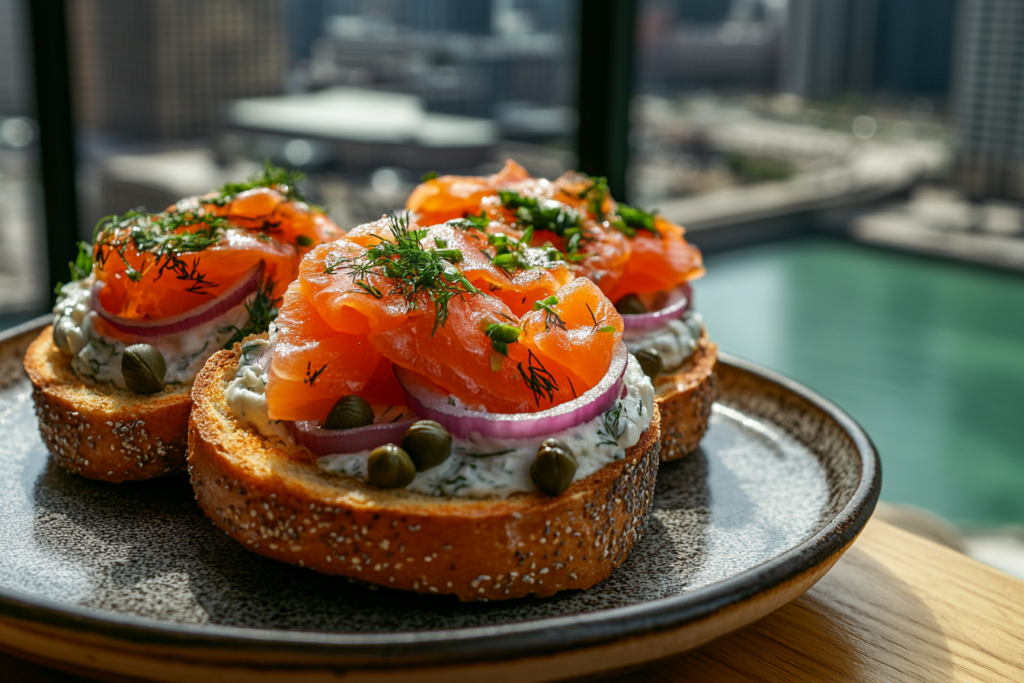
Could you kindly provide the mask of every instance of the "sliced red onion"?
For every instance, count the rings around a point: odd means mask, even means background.
[[[467,439],[470,434],[503,439],[522,439],[542,437],[569,429],[589,421],[607,411],[620,396],[628,357],[626,346],[621,341],[614,351],[608,372],[598,384],[577,398],[541,412],[516,414],[501,414],[470,410],[452,405],[448,396],[437,393],[421,375],[395,365],[395,374],[405,391],[409,408],[421,418],[434,420],[446,427],[453,436]]]
[[[274,348],[274,344],[272,343],[266,346],[258,359],[256,364],[260,368],[262,373],[266,373],[269,367],[273,357]]]
[[[399,444],[407,429],[417,418],[413,418],[392,423],[374,424],[363,427],[347,429],[322,429],[320,421],[298,421],[293,423],[293,431],[296,442],[307,447],[317,456],[353,453],[372,449],[387,443]]]
[[[152,337],[183,332],[216,318],[242,303],[250,295],[259,288],[265,264],[261,261],[234,284],[217,297],[195,308],[178,315],[157,320],[143,321],[129,319],[111,313],[104,308],[99,297],[99,292],[106,285],[98,281],[94,283],[91,294],[91,308],[109,324],[119,331],[139,337]]]
[[[662,327],[672,320],[679,319],[690,309],[692,302],[692,289],[689,283],[683,283],[669,292],[667,304],[657,311],[639,314],[621,314],[625,331],[648,331]]]

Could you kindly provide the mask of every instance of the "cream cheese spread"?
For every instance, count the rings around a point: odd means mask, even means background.
[[[669,372],[679,367],[694,352],[704,327],[703,317],[695,311],[688,311],[682,319],[672,320],[663,327],[641,333],[624,332],[623,340],[632,354],[644,349],[654,349],[659,353],[662,359],[664,371]]]
[[[99,382],[107,382],[126,388],[120,366],[123,352],[132,343],[106,337],[97,331],[95,323],[98,314],[90,308],[90,294],[93,281],[91,277],[62,286],[60,298],[54,308],[53,341],[63,352],[72,356],[72,368],[77,375]],[[216,318],[183,332],[155,337],[139,338],[136,343],[146,343],[152,345],[163,355],[167,369],[164,381],[168,383],[187,383],[192,381],[209,358],[233,336],[235,326],[243,327],[249,318],[244,302]]]
[[[254,339],[244,342],[241,346],[242,357],[234,378],[225,391],[225,399],[236,418],[252,427],[265,436],[275,438],[289,445],[293,443],[289,425],[285,422],[269,418],[265,394],[267,376],[257,363],[261,355],[269,344],[268,340]],[[272,332],[276,330],[272,324]]]
[[[474,498],[505,497],[516,493],[537,491],[528,472],[542,442],[548,438],[556,438],[568,445],[579,464],[573,481],[588,477],[607,464],[624,459],[626,449],[636,444],[651,422],[654,400],[654,388],[631,355],[624,376],[625,393],[608,412],[585,423],[564,431],[528,439],[500,440],[472,435],[468,439],[453,438],[453,452],[444,463],[418,474],[406,489],[430,495]],[[265,392],[266,377],[256,362],[268,342],[255,339],[243,346],[243,355],[237,371],[225,392],[227,403],[236,417],[268,436],[292,443],[284,423],[268,419]],[[355,453],[322,456],[317,465],[326,472],[365,479],[369,450]]]

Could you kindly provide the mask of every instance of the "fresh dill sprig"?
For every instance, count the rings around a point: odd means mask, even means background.
[[[127,277],[136,282],[142,279],[144,269],[148,267],[158,268],[160,277],[168,270],[172,271],[177,279],[196,281],[194,292],[217,286],[208,282],[197,270],[198,258],[190,265],[180,258],[179,254],[200,252],[220,242],[228,225],[227,219],[200,211],[168,212],[156,214],[133,210],[121,216],[106,216],[98,222],[94,231],[96,247],[95,261],[102,269],[111,255],[116,255],[124,264]],[[136,269],[124,254],[129,245],[143,257],[140,267]],[[145,257],[147,253],[155,257],[151,263],[147,263]],[[179,230],[187,226],[189,230]]]
[[[282,192],[289,200],[306,202],[305,198],[298,187],[298,183],[306,178],[304,173],[275,166],[268,158],[262,168],[253,173],[247,181],[236,183],[226,183],[218,190],[219,196],[215,199],[202,201],[220,205],[227,204],[235,195],[248,190],[258,188],[273,188]]]
[[[261,282],[252,300],[245,303],[248,319],[243,327],[232,326],[226,329],[235,329],[234,333],[225,345],[224,349],[231,349],[234,344],[241,341],[251,334],[259,334],[268,330],[270,325],[276,318],[278,314],[278,307],[283,299],[271,297],[276,283],[268,277]]]
[[[391,214],[389,222],[392,240],[383,240],[358,258],[340,257],[325,265],[324,274],[331,274],[339,267],[343,267],[354,279],[357,286],[365,293],[380,299],[383,294],[366,280],[371,275],[384,276],[392,281],[391,294],[398,294],[406,300],[408,310],[416,310],[421,293],[431,300],[434,306],[435,316],[432,334],[447,321],[449,303],[452,298],[481,292],[453,264],[462,261],[463,255],[459,249],[425,249],[420,242],[427,234],[427,230],[409,230],[407,216]]]
[[[307,362],[307,367],[305,379],[303,381],[304,384],[308,384],[311,388],[315,386],[315,382],[319,377],[327,368],[327,362],[317,370],[312,370],[311,362]]]
[[[600,438],[599,445],[608,445],[617,446],[619,439],[625,431],[626,425],[622,425],[620,430],[619,423],[622,416],[623,408],[623,402],[617,401],[615,407],[604,413],[602,420],[602,424],[598,429],[598,435]]]
[[[605,333],[614,332],[616,329],[614,325],[608,325],[602,326],[601,324],[605,322],[604,316],[599,322],[589,303],[590,302],[584,302],[593,322],[593,330],[598,332]]]
[[[533,354],[532,350],[528,350],[528,368],[524,370],[522,362],[517,363],[518,370],[528,389],[532,392],[537,407],[542,396],[546,396],[548,401],[552,402],[554,393],[559,387],[553,375],[545,368],[540,360]]]
[[[586,255],[578,252],[582,243],[587,239],[579,214],[574,209],[557,202],[543,203],[535,197],[526,197],[513,190],[501,190],[498,194],[503,206],[507,209],[513,210],[520,225],[537,230],[547,230],[565,239],[566,260],[575,261],[586,259]]]

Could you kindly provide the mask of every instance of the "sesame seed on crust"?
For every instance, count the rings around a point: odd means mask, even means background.
[[[463,600],[499,600],[529,595],[548,596],[562,590],[589,588],[608,576],[626,558],[645,530],[653,496],[660,444],[658,411],[638,444],[626,452],[626,457],[575,483],[562,495],[519,494],[499,500],[428,496],[403,489],[382,490],[351,477],[323,472],[306,449],[268,440],[237,422],[225,404],[223,391],[238,361],[237,352],[221,351],[211,359],[195,381],[194,406],[189,428],[189,471],[197,501],[214,523],[248,548],[275,559],[379,585],[426,593],[454,594]],[[303,521],[313,513],[320,518],[316,525]],[[568,519],[573,533],[561,533]]]
[[[141,396],[115,386],[85,382],[71,370],[71,360],[52,343],[52,327],[47,327],[30,345],[23,363],[33,385],[33,399],[43,441],[58,464],[67,471],[87,477],[115,483],[159,477],[184,471],[186,463],[186,444],[188,417],[191,407],[190,386],[170,386],[157,394]]]

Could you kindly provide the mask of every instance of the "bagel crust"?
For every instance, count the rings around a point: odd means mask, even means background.
[[[25,356],[24,367],[33,385],[33,398],[43,441],[59,465],[67,471],[90,478],[114,483],[142,480],[178,473],[185,470],[188,417],[191,408],[190,386],[186,385],[170,385],[156,394],[141,396],[113,385],[87,382],[73,372],[70,357],[62,353],[52,341],[52,326],[48,326],[31,344]]]
[[[198,503],[215,524],[255,553],[325,573],[343,575],[379,585],[422,593],[453,594],[464,600],[498,600],[533,595],[544,597],[566,589],[587,589],[605,578],[624,561],[644,532],[653,497],[659,450],[657,407],[651,424],[622,460],[609,464],[556,497],[534,493],[487,499],[430,496],[402,489],[380,489],[355,478],[323,472],[307,449],[270,440],[234,419],[223,393],[239,362],[240,345],[214,355],[196,378],[189,432],[188,468]]]
[[[675,373],[658,376],[654,383],[656,394],[655,402],[660,409],[662,421],[660,458],[662,462],[673,461],[695,451],[707,429],[713,403],[716,397],[716,382],[717,344],[710,341],[705,333],[700,336],[697,347],[691,355]]]

